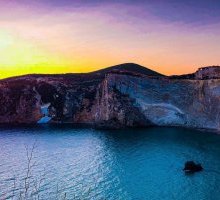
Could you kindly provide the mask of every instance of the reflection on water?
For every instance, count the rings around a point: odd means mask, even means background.
[[[139,200],[148,199],[152,200],[165,199],[193,199],[197,200],[202,199],[218,199],[220,191],[220,136],[214,134],[178,128],[155,128],[113,131],[108,131],[57,126],[44,126],[42,127],[26,127],[0,128],[0,199],[8,197],[13,194],[13,189],[14,177],[16,177],[16,189],[22,184],[22,180],[25,176],[27,163],[25,145],[33,145],[36,140],[37,146],[34,153],[34,161],[36,161],[36,165],[33,170],[33,177],[39,180],[43,175],[44,179],[40,191],[41,199],[55,199],[57,194],[62,195],[66,194],[68,199],[120,199],[124,200],[135,199]],[[202,163],[205,169],[203,172],[186,177],[182,170],[185,161],[192,160]]]

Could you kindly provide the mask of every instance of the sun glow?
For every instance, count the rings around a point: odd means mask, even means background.
[[[29,73],[50,73],[52,69],[53,73],[61,73],[63,69],[59,66],[65,65],[65,69],[69,65],[64,61],[66,60],[58,56],[52,55],[48,52],[46,52],[41,49],[36,45],[31,43],[31,41],[26,41],[5,31],[0,31],[0,61],[1,65],[0,72],[0,78],[11,76],[13,73],[13,76]]]
[[[13,42],[13,38],[7,33],[3,31],[0,31],[0,51],[4,50],[6,48],[12,44]]]

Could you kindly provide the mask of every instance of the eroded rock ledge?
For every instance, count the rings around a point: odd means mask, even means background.
[[[167,77],[134,64],[125,64],[97,72],[86,74],[46,75],[31,75],[7,79],[0,81],[0,123],[70,123],[89,124],[96,127],[109,128],[137,127],[156,126],[176,126],[220,130],[220,80],[218,77],[207,79],[207,68],[206,71],[206,80],[199,80],[192,77]]]

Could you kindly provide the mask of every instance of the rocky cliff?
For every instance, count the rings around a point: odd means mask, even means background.
[[[84,74],[46,75],[30,75],[6,79],[0,81],[0,123],[64,123],[87,124],[97,127],[108,128],[136,127],[155,126],[179,126],[195,128],[200,128],[220,130],[220,78],[201,80],[195,80],[194,76],[182,77],[167,77],[148,69],[135,64],[126,64],[112,67],[92,73]]]

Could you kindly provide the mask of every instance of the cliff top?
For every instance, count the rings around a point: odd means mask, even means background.
[[[99,70],[93,73],[104,73],[104,74],[112,72],[130,72],[132,73],[145,75],[152,76],[165,76],[157,72],[140,65],[133,63],[123,63],[125,64],[121,64],[113,66],[103,69]]]
[[[195,73],[190,74],[178,75],[166,76],[157,72],[140,65],[133,63],[123,63],[125,64],[121,64],[109,67],[99,70],[93,72],[85,73],[77,73],[55,74],[31,74],[13,77],[8,78],[0,80],[0,82],[15,80],[19,81],[26,80],[34,80],[40,78],[53,80],[57,80],[57,81],[61,80],[65,82],[79,82],[87,80],[95,80],[99,82],[100,81],[104,78],[106,74],[112,73],[117,74],[122,74],[136,76],[141,76],[141,75],[153,77],[167,77],[171,79],[197,79],[197,73],[205,71],[214,70],[219,72],[217,74],[216,72],[214,77],[213,72],[210,72],[210,77],[206,77],[206,79],[211,78],[220,78],[219,71],[220,73],[220,66],[212,66],[202,67],[198,69]]]
[[[143,75],[160,77],[164,75],[140,65],[133,63],[124,63],[126,64],[121,64],[109,67],[99,70],[93,72],[85,73],[76,73],[56,74],[30,74],[13,77],[10,77],[2,80],[20,79],[37,78],[54,78],[58,79],[63,78],[68,79],[72,79],[74,78],[75,80],[80,79],[85,77],[98,79],[99,78],[104,78],[106,74],[111,73],[121,73],[134,74],[139,74]]]
[[[197,70],[199,71],[201,70],[214,69],[220,69],[220,66],[214,65],[212,66],[201,67]]]

